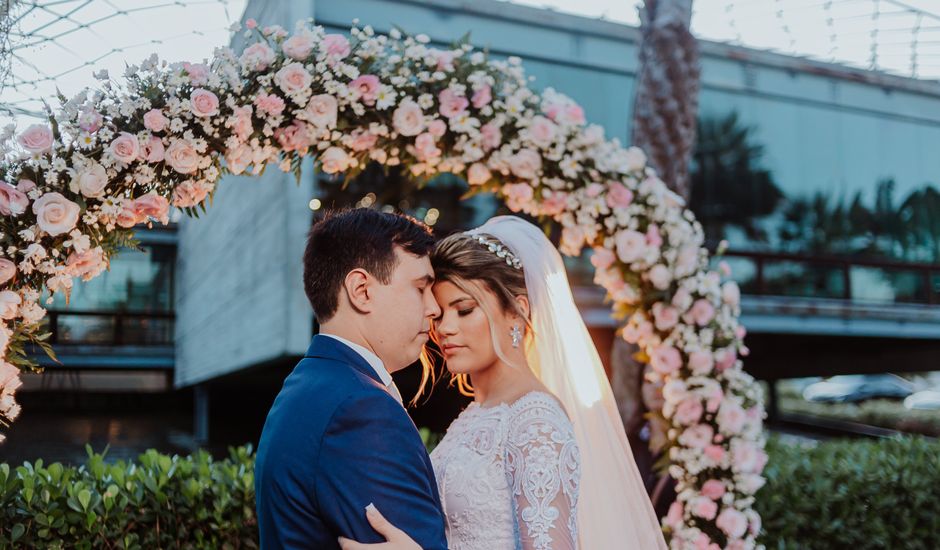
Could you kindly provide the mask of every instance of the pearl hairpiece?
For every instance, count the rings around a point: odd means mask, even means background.
[[[471,235],[475,240],[486,247],[491,252],[495,254],[500,258],[504,259],[508,265],[516,269],[522,269],[522,262],[507,248],[501,243],[497,241],[489,239],[482,235]]]

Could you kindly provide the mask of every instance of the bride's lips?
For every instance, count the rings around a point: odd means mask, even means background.
[[[459,349],[466,347],[464,346],[452,344],[445,344],[443,347],[443,354],[448,355],[455,353]]]

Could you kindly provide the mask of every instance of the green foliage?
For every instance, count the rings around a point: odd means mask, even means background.
[[[812,447],[785,444],[774,438],[767,443],[770,460],[764,473],[768,483],[758,492],[755,507],[763,519],[763,541],[768,549],[799,549],[803,550],[849,548],[855,550],[878,549],[935,549],[940,538],[940,500],[935,492],[940,483],[940,442],[927,438],[913,437],[887,440],[849,440],[824,442]]]
[[[90,549],[95,548],[149,549],[153,548],[222,549],[258,548],[254,501],[254,456],[250,446],[230,450],[230,456],[224,461],[215,461],[204,450],[187,457],[161,455],[152,449],[141,455],[137,463],[106,463],[102,454],[95,454],[88,448],[88,462],[77,468],[54,463],[47,466],[40,460],[14,468],[7,464],[0,464],[0,548]]]

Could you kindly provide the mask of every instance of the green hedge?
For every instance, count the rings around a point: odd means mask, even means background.
[[[763,519],[764,542],[769,550],[781,549],[917,549],[934,550],[940,547],[940,442],[923,437],[908,437],[903,439],[826,441],[813,447],[783,444],[773,437],[768,446],[770,458],[765,474],[768,482],[757,495],[756,507]]]
[[[147,549],[168,548],[238,549],[258,547],[257,525],[254,508],[253,467],[254,457],[250,446],[230,450],[230,458],[215,462],[205,450],[186,457],[162,455],[152,450],[140,455],[138,463],[105,463],[104,456],[90,452],[86,464],[77,469],[56,463],[44,467],[42,460],[14,468],[0,463],[0,548],[88,549],[95,548]]]

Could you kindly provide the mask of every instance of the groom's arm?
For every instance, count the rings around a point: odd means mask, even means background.
[[[384,540],[372,529],[366,518],[365,507],[372,502],[391,523],[408,534],[425,550],[447,550],[443,519],[437,489],[428,465],[426,451],[414,426],[404,409],[387,395],[375,392],[348,397],[336,410],[325,433],[317,465],[316,497],[322,517],[335,533],[360,542],[380,542]]]

